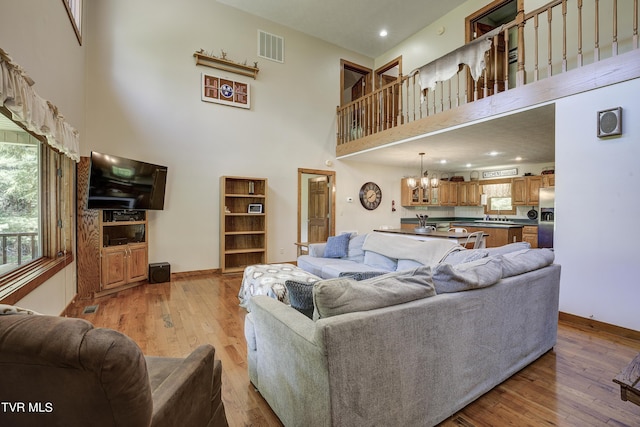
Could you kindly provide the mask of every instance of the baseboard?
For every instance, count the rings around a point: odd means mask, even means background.
[[[615,335],[626,338],[640,341],[640,331],[638,331],[622,327],[595,320],[574,315],[569,313],[559,312],[559,321],[586,328],[590,330],[609,333]]]
[[[222,271],[218,268],[218,269],[199,270],[180,272],[175,273],[171,273],[171,277],[174,278],[187,278],[197,276],[204,276],[214,274],[218,274]]]

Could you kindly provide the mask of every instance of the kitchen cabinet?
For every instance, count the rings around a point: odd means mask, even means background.
[[[543,174],[542,177],[542,186],[543,188],[554,187],[555,185],[555,174]]]
[[[542,186],[542,176],[528,176],[524,177],[514,178],[512,182],[512,205],[530,205],[534,206],[539,204],[539,190]]]
[[[458,206],[458,182],[446,181],[440,181],[438,188],[439,197],[438,204],[440,206]]]
[[[478,181],[470,181],[466,182],[459,182],[457,189],[458,202],[458,206],[480,206],[481,201],[480,198],[481,195],[480,190],[480,186]]]
[[[471,226],[465,223],[466,224],[453,224],[452,227],[458,227],[465,228],[470,233],[478,231],[483,231],[485,234],[486,248],[503,246],[509,243],[518,242],[522,241],[523,237],[523,227],[493,227]]]
[[[538,248],[538,226],[524,226],[522,230],[522,242],[529,242],[532,248]]]
[[[401,205],[406,207],[415,206],[430,206],[431,198],[429,192],[430,188],[424,189],[419,185],[413,188],[408,185],[408,178],[403,178],[401,181]]]

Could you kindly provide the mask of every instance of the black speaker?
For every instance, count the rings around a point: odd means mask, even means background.
[[[155,263],[149,264],[149,270],[148,279],[149,283],[160,283],[169,282],[171,278],[170,264],[166,262],[162,262],[160,263]]]
[[[600,138],[611,136],[622,135],[622,108],[620,107],[598,112],[598,121],[597,136]]]

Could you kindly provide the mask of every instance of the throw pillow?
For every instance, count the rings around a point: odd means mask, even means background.
[[[496,257],[488,257],[474,261],[453,266],[445,263],[438,264],[433,271],[433,281],[437,294],[449,293],[481,288],[495,284],[502,278],[502,266],[501,259]]]
[[[540,249],[527,249],[502,255],[502,263],[503,277],[509,277],[521,274],[542,268],[551,264],[554,262],[554,251],[545,247]]]
[[[302,313],[307,317],[312,318],[314,309],[312,292],[314,283],[294,281],[296,280],[286,280],[285,283],[288,293],[289,300],[291,307]]]
[[[4,304],[0,304],[0,315],[22,314],[35,315],[40,315],[40,313],[34,311],[29,309],[23,308],[16,306],[8,305]]]
[[[394,272],[378,276],[370,279],[359,281],[346,277],[325,280],[316,283],[313,289],[314,304],[320,318],[324,318],[352,312],[364,311],[391,306],[436,295],[431,280],[431,268],[424,266],[413,270],[402,272]]]
[[[517,242],[513,243],[510,243],[502,246],[484,249],[488,252],[488,256],[493,256],[502,255],[513,252],[520,251],[525,249],[529,249],[531,246],[529,242]]]
[[[350,233],[344,233],[337,236],[332,236],[328,238],[325,248],[324,253],[324,258],[342,258],[347,256],[350,237]]]
[[[377,269],[388,271],[395,271],[397,267],[397,259],[390,258],[375,252],[366,250],[364,257],[364,264]]]

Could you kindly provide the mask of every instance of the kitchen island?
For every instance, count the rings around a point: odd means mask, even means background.
[[[395,234],[419,240],[446,239],[453,239],[458,243],[462,245],[466,243],[469,236],[472,232],[468,230],[467,232],[432,231],[426,232],[417,232],[411,229],[403,228],[398,229],[377,229],[373,232],[378,232]],[[484,237],[483,245],[484,248],[487,242],[486,240],[489,235],[485,232]]]
[[[462,228],[466,229],[469,233],[477,231],[483,231],[489,235],[486,238],[486,247],[496,247],[503,246],[509,243],[520,242],[524,239],[522,237],[524,224],[520,223],[516,223],[511,221],[463,221],[461,222],[453,222],[450,227]]]

